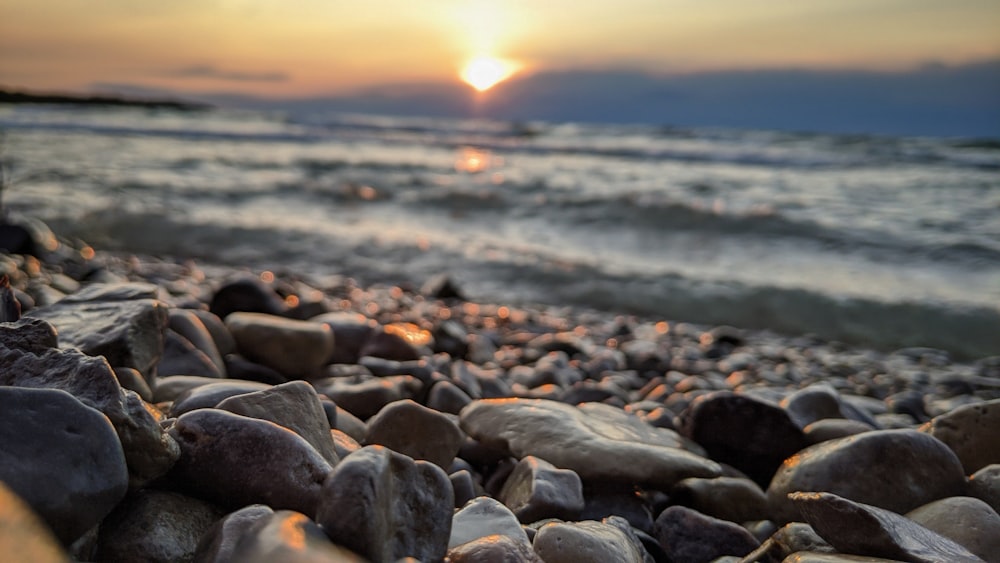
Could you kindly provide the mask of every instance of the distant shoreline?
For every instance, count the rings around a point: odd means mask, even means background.
[[[209,104],[162,99],[142,99],[128,98],[111,95],[94,95],[30,92],[9,90],[0,90],[0,104],[50,104],[96,106],[136,107],[190,111],[204,110],[213,107]]]

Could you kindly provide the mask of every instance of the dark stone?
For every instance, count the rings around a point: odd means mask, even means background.
[[[386,405],[395,401],[415,398],[423,386],[418,379],[409,375],[400,375],[356,381],[352,378],[328,378],[314,382],[317,391],[333,400],[337,406],[362,420],[366,420],[374,415]]]
[[[775,472],[785,459],[805,447],[808,443],[802,431],[791,419],[786,411],[778,406],[748,396],[725,391],[720,391],[697,397],[680,416],[680,432],[704,447],[711,459],[731,465],[743,472],[763,488],[768,486]]]
[[[261,518],[253,523],[236,547],[232,561],[242,563],[365,563],[364,559],[353,553],[330,542],[323,529],[305,515],[294,511],[282,510]]]
[[[649,506],[633,487],[617,486],[606,486],[591,484],[584,484],[583,491],[585,506],[578,520],[600,520],[612,516],[617,516],[625,519],[634,529],[649,532],[653,531],[653,519]]]
[[[683,561],[687,563],[708,563],[721,556],[730,555],[742,557],[753,551],[760,543],[743,527],[731,522],[710,517],[688,508],[680,506],[673,506],[663,511],[657,518],[655,524],[655,536],[672,561]]]
[[[520,522],[527,524],[547,518],[556,518],[564,520],[574,520],[578,519],[584,507],[582,484],[578,475],[571,470],[559,469],[545,460],[532,456],[526,456],[518,462],[496,498],[508,506]]]
[[[46,320],[57,328],[61,347],[73,347],[88,355],[105,357],[111,365],[137,369],[149,382],[154,375],[164,347],[164,335],[168,321],[168,309],[164,303],[155,299],[139,298],[150,293],[148,284],[95,284],[50,306],[33,309],[27,316]]]
[[[530,547],[526,533],[516,517],[509,509],[500,502],[488,496],[480,496],[462,505],[453,517],[449,543],[449,548],[453,548],[478,539],[499,534],[505,536]]]
[[[342,459],[324,483],[316,518],[332,540],[373,561],[394,561],[404,557],[413,557],[423,561],[435,561],[444,558],[448,548],[454,503],[451,485],[445,472],[434,464],[418,461],[379,446],[368,446]]]
[[[165,333],[164,349],[163,354],[157,366],[157,376],[190,375],[217,378],[225,377],[225,373],[219,369],[206,354],[197,348],[183,336],[169,329]]]
[[[263,390],[229,397],[218,403],[216,408],[252,418],[267,420],[294,431],[312,445],[331,465],[335,465],[339,460],[335,450],[329,423],[319,398],[312,386],[303,381],[294,381]]]
[[[0,475],[0,479],[39,514],[61,541],[68,545],[102,520],[126,494],[129,478],[124,453],[113,426],[104,415],[61,390],[0,387]]]
[[[448,476],[452,484],[454,496],[455,507],[459,508],[463,506],[468,502],[477,497],[477,493],[476,486],[471,473],[467,470],[463,469],[452,473]]]
[[[270,389],[273,387],[264,383],[227,379],[223,380],[213,379],[213,383],[197,385],[184,391],[174,399],[170,409],[170,417],[177,417],[197,409],[212,408],[222,401],[233,396]]]
[[[976,498],[962,496],[942,499],[920,507],[906,514],[907,518],[928,529],[954,541],[989,563],[1000,563],[1000,514],[983,501]]]
[[[616,520],[612,518],[604,522],[589,521],[575,522],[553,522],[545,524],[539,528],[533,540],[534,551],[547,563],[595,563],[599,562],[644,563],[648,557],[640,541],[628,527],[607,523]]]
[[[288,378],[272,368],[256,363],[250,361],[237,354],[229,354],[225,356],[226,372],[229,378],[260,382],[272,385],[276,385],[287,382]]]
[[[460,387],[449,381],[439,381],[432,386],[428,394],[427,401],[427,406],[437,411],[456,415],[460,413],[461,409],[468,405],[472,400]]]
[[[21,350],[38,355],[43,354],[46,350],[58,347],[58,341],[57,332],[51,324],[43,320],[27,317],[14,322],[0,322],[0,343],[8,348]]]
[[[209,311],[221,319],[225,319],[231,312],[250,312],[277,315],[283,314],[287,308],[285,302],[272,288],[255,277],[244,277],[226,283],[217,290],[210,301]]]
[[[376,322],[359,313],[343,312],[331,312],[311,318],[310,322],[318,322],[327,325],[333,332],[335,345],[333,353],[326,362],[332,364],[352,364],[357,363],[361,356],[361,349],[376,330],[378,326]]]
[[[971,474],[988,465],[1000,463],[1000,434],[997,430],[1000,426],[1000,398],[984,402],[966,405],[936,417],[922,426],[920,430],[942,441],[952,449],[961,461],[966,474]]]
[[[334,351],[334,334],[326,324],[290,319],[278,316],[259,313],[237,312],[226,317],[226,324],[235,339],[240,354],[253,361],[267,366],[290,378],[312,378],[318,375]]]
[[[842,553],[864,555],[920,563],[969,563],[983,561],[962,546],[894,512],[866,504],[858,503],[830,493],[797,492],[789,495],[790,499],[799,510],[802,516],[821,537]]]
[[[183,484],[198,496],[227,507],[235,507],[258,503],[267,504],[274,508],[295,510],[314,515],[321,486],[331,468],[328,462],[305,440],[290,430],[268,421],[246,417],[215,409],[200,409],[180,416],[169,431],[181,447],[181,456],[170,475],[174,482]]]
[[[268,506],[260,504],[255,504],[240,509],[215,522],[210,529],[204,533],[197,547],[194,560],[200,563],[236,563],[235,555],[237,547],[244,538],[257,528],[256,524],[274,514],[273,510]]]
[[[209,311],[200,309],[185,309],[199,319],[205,328],[210,334],[216,349],[221,357],[223,357],[236,351],[236,344],[221,318]]]
[[[545,563],[533,550],[530,543],[519,541],[505,535],[495,534],[476,539],[457,546],[449,550],[447,561],[451,563]]]
[[[991,464],[979,470],[969,477],[968,488],[969,495],[984,501],[989,505],[1000,514],[1000,464]]]
[[[382,330],[375,330],[359,351],[360,357],[369,356],[398,361],[408,361],[420,359],[420,353],[400,335]]]
[[[133,368],[119,367],[121,368],[114,368],[113,372],[121,387],[132,391],[139,395],[145,402],[153,402],[153,394],[148,384],[141,374]]]
[[[671,502],[691,508],[703,514],[728,521],[739,523],[750,521],[767,519],[769,513],[767,496],[756,483],[746,478],[719,477],[712,479],[686,479],[677,484],[670,492]]]
[[[424,282],[420,289],[420,293],[425,296],[435,299],[451,299],[464,300],[462,292],[448,274],[444,273],[433,276]]]
[[[0,323],[10,323],[18,321],[21,317],[21,304],[10,284],[9,277],[5,274],[0,275]]]
[[[223,514],[218,508],[203,501],[171,492],[143,489],[129,496],[105,519],[100,528],[96,561],[167,563],[192,560],[200,539]]]
[[[468,352],[469,346],[469,335],[465,328],[459,323],[453,320],[446,320],[436,325],[432,332],[434,339],[434,346],[433,351],[436,353],[445,353],[454,358],[464,358]]]
[[[222,354],[216,343],[216,338],[199,315],[194,310],[174,308],[169,313],[169,328],[173,331],[182,336],[210,360],[220,374],[225,377],[225,365]],[[203,311],[204,315],[218,320],[215,316]],[[224,328],[224,324],[219,320],[219,324]]]
[[[931,418],[926,412],[924,404],[924,395],[920,391],[913,390],[896,393],[885,398],[885,402],[890,412],[897,414],[905,414],[910,416],[919,423],[927,422]]]
[[[388,404],[368,420],[364,444],[369,445],[378,444],[418,460],[427,460],[444,469],[448,468],[461,446],[465,436],[454,421],[447,416],[407,399]]]

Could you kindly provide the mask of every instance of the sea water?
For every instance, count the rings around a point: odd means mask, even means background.
[[[364,283],[418,283],[438,273],[448,273],[470,298],[481,301],[583,306],[622,314],[801,333],[884,349],[908,346],[940,347],[963,359],[1000,354],[1000,141],[986,139],[873,137],[761,131],[397,117],[213,109],[204,111],[0,105],[3,157],[11,181],[3,198],[11,212],[38,217],[63,236],[80,238],[100,248],[268,269],[284,268],[314,275],[346,274]]]

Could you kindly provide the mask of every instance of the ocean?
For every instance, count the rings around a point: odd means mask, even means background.
[[[877,137],[765,131],[394,117],[216,109],[202,111],[0,104],[1,152],[11,180],[3,199],[12,214],[40,218],[62,237],[80,238],[100,249],[318,275],[347,275],[363,283],[418,284],[446,272],[470,299],[483,302],[581,307],[642,317],[806,334],[882,350],[914,346],[941,348],[962,360],[1000,354],[1000,141],[987,139]]]

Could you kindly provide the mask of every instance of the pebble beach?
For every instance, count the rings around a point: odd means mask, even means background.
[[[462,286],[443,274],[415,283],[363,285],[349,277],[106,252],[77,240],[41,240],[38,255],[4,254],[0,269],[8,278],[0,340],[0,551],[8,561],[274,561],[703,562],[1000,561],[1000,356],[955,362],[947,352],[927,347],[880,351],[823,339],[568,307],[467,301]]]

